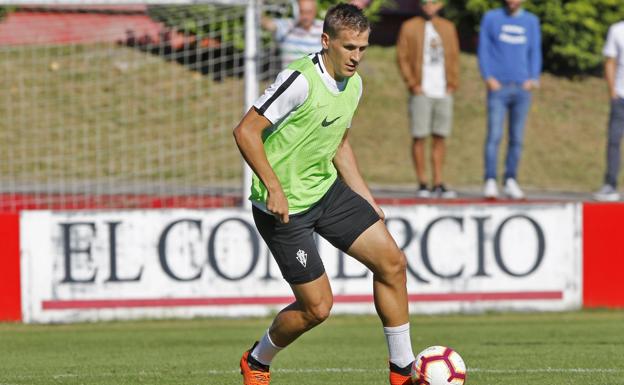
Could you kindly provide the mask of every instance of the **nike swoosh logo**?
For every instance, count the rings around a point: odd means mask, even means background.
[[[327,121],[327,117],[326,116],[321,124],[324,127],[326,127],[332,124],[340,118],[342,116],[339,116],[334,119],[330,121]]]

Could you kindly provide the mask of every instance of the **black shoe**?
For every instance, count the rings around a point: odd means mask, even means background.
[[[448,190],[444,184],[439,184],[432,189],[431,194],[432,197],[446,199],[452,199],[457,197],[457,193],[456,192],[452,190]]]
[[[431,193],[426,184],[422,183],[419,186],[419,187],[416,194],[418,198],[429,198],[431,197]]]

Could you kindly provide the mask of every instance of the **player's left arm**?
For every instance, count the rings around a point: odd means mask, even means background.
[[[353,151],[348,139],[349,130],[347,130],[343,138],[333,159],[334,164],[344,182],[354,191],[368,201],[378,214],[382,220],[386,217],[382,209],[378,206],[361,174]]]

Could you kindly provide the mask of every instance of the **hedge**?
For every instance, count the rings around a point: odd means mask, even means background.
[[[570,75],[587,74],[599,70],[603,61],[602,50],[609,26],[620,20],[624,20],[624,0],[526,0],[524,6],[528,10],[534,13],[540,18],[543,38],[544,63],[545,69],[555,73]],[[446,16],[456,23],[464,41],[475,42],[474,36],[478,33],[480,19],[486,11],[503,5],[504,1],[496,0],[448,0],[445,12]]]

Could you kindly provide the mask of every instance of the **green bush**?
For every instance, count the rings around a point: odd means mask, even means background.
[[[166,5],[152,5],[148,7],[148,13],[150,17],[181,33],[189,35],[193,35],[200,39],[204,37],[208,37],[233,44],[233,46],[239,49],[243,49],[244,45],[244,39],[243,35],[244,25],[244,8],[238,9],[232,14],[232,8],[218,5],[206,4],[204,5],[186,5],[173,7]]]
[[[559,74],[574,75],[591,73],[599,70],[603,59],[601,53],[609,26],[615,22],[624,19],[624,7],[621,0],[526,0],[525,8],[538,16],[541,22],[543,39],[544,65],[545,69]],[[478,31],[481,18],[486,11],[500,6],[504,3],[499,0],[449,0],[446,9],[446,15],[456,23],[464,42],[470,45]]]
[[[244,46],[244,40],[242,32],[244,27],[244,11],[243,7],[238,14],[223,18],[218,15],[231,11],[231,7],[207,4],[205,5],[188,5],[176,7],[156,5],[148,6],[148,12],[151,18],[161,22],[169,27],[185,34],[195,35],[199,37],[209,36],[224,42],[231,42],[235,48],[242,50]],[[389,8],[393,6],[395,0],[371,0],[364,12],[371,21],[377,21],[381,7]],[[338,3],[332,0],[320,0],[318,9],[319,17],[323,17],[330,6]],[[266,44],[272,35],[263,30],[262,39]]]
[[[0,20],[4,19],[10,12],[14,11],[15,7],[13,6],[0,6]]]
[[[371,22],[375,22],[379,20],[380,16],[380,12],[382,8],[386,9],[390,9],[395,7],[396,5],[394,0],[370,0],[364,10],[364,13]],[[342,2],[348,2],[346,1],[324,0],[318,0],[319,16],[323,17],[328,9],[332,6]]]

